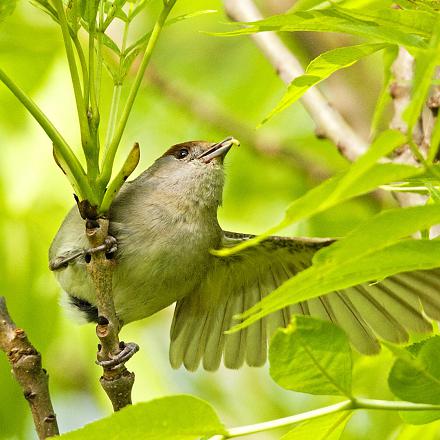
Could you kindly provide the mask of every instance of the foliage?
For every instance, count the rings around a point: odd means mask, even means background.
[[[397,353],[397,358],[389,375],[390,388],[400,397],[404,396],[407,402],[382,401],[351,397],[352,355],[348,339],[344,332],[334,324],[303,316],[295,316],[287,329],[279,329],[273,339],[270,348],[270,373],[274,381],[285,389],[314,394],[346,396],[350,399],[310,412],[249,427],[225,429],[212,408],[205,402],[190,396],[171,396],[128,407],[102,420],[90,424],[79,430],[60,436],[66,439],[90,439],[100,437],[111,439],[119,438],[121,431],[125,436],[135,439],[196,439],[202,436],[223,439],[288,425],[297,424],[290,432],[283,436],[282,440],[310,438],[337,440],[341,435],[354,410],[362,409],[405,410],[403,418],[409,423],[426,423],[440,418],[439,394],[436,388],[440,379],[440,372],[437,366],[438,347],[440,339],[436,336],[406,349],[391,349]],[[417,359],[422,360],[426,368],[413,357],[414,352],[418,352]],[[412,380],[415,373],[419,378],[419,384]]]
[[[246,313],[242,327],[286,305],[374,278],[379,279],[399,271],[437,267],[440,241],[407,237],[440,221],[438,202],[439,170],[434,163],[440,139],[440,122],[435,124],[427,157],[415,165],[393,164],[387,159],[406,144],[414,148],[416,137],[414,132],[432,85],[439,58],[439,2],[418,0],[392,1],[345,0],[334,2],[299,0],[289,12],[252,23],[241,23],[238,29],[221,33],[230,37],[269,31],[345,33],[350,44],[324,51],[309,63],[304,75],[294,79],[270,115],[280,114],[260,129],[286,133],[293,128],[307,137],[294,139],[309,148],[297,150],[336,175],[320,184],[312,185],[302,173],[281,163],[271,164],[246,151],[238,152],[240,167],[231,165],[230,174],[236,189],[226,194],[233,208],[224,215],[234,219],[234,227],[241,227],[245,217],[252,220],[254,229],[269,230],[240,248],[216,251],[220,255],[235,253],[286,227],[346,236],[315,256],[312,267],[294,277]],[[234,389],[235,395],[273,404],[258,416],[274,415],[267,425],[225,429],[209,404],[189,396],[174,396],[139,404],[64,437],[87,438],[108,431],[107,439],[123,426],[127,436],[150,438],[197,438],[202,435],[240,435],[297,423],[284,438],[337,438],[350,435],[350,419],[355,409],[399,410],[405,425],[398,438],[435,438],[437,424],[413,427],[407,424],[425,424],[439,419],[438,396],[438,336],[402,349],[388,345],[394,357],[388,380],[390,390],[375,390],[375,370],[365,377],[374,399],[383,393],[409,402],[369,400],[356,397],[359,379],[352,368],[359,356],[352,354],[343,331],[329,323],[297,316],[288,328],[277,332],[270,347],[270,373],[275,382],[290,391],[320,395],[345,396],[347,400],[284,420],[278,418],[290,409],[287,397],[256,387],[254,381],[243,393]],[[115,156],[161,28],[213,11],[203,8],[167,18],[174,2],[123,1],[119,0],[98,2],[33,0],[33,4],[45,12],[51,24],[47,33],[60,26],[69,61],[80,128],[80,143],[87,160],[84,168],[67,134],[54,128],[53,116],[42,109],[0,69],[0,79],[13,91],[45,130],[54,145],[54,155],[78,195],[105,213],[123,182],[139,162],[139,147],[134,147],[118,172],[113,173]],[[168,69],[173,80],[188,76],[198,92],[215,90],[232,116],[254,125],[270,110],[277,87],[259,58],[238,46],[237,41],[204,36],[187,42],[182,32],[177,32],[171,49],[164,48],[159,59],[161,71]],[[384,81],[369,124],[375,136],[367,153],[350,166],[345,165],[321,142],[315,141],[310,125],[294,104],[310,88],[341,70],[353,66],[382,50]],[[39,250],[38,236],[47,241],[56,221],[39,213],[38,225],[32,233],[15,232],[28,251],[19,257],[22,264],[0,268],[6,290],[23,293],[12,299],[43,351],[50,346],[45,327],[61,334],[55,296],[46,292],[44,273],[34,268],[43,265],[44,256]],[[148,138],[150,160],[160,152],[154,145],[168,143],[177,136],[211,137],[225,134],[218,127],[207,128],[207,121],[195,121],[188,105],[182,110],[157,93],[151,97],[139,96],[143,111],[130,135]],[[404,114],[407,132],[380,131],[387,122],[388,89],[394,79],[391,67],[400,46],[406,48],[417,61],[410,102]],[[76,345],[92,352],[90,341],[74,344],[64,335],[48,353],[60,352],[68,339],[72,349],[72,359],[52,361],[52,366],[65,365],[63,373],[54,373],[57,387],[67,393],[80,388],[93,389],[81,379],[91,375]],[[6,236],[12,225],[24,225],[31,221],[17,207],[18,181],[28,174],[16,165],[17,172],[8,174],[0,183],[1,232]],[[421,207],[391,209],[372,216],[383,206],[368,195],[380,187],[392,190],[414,191],[431,196],[430,204]],[[224,413],[240,414],[234,421],[242,423],[244,409],[234,409],[227,380],[216,388],[201,375],[190,389],[206,393]],[[47,200],[47,189],[22,203],[31,213],[42,199],[47,212],[61,214],[62,199]],[[16,263],[15,240],[0,243],[1,260]],[[6,1],[0,4],[1,26],[8,26],[16,2]],[[269,229],[274,217],[273,211],[294,197],[281,223]],[[231,53],[227,63],[212,64],[212,53],[227,48]],[[5,408],[2,426],[26,426]],[[205,37],[191,64],[181,47],[191,48]],[[141,373],[147,375],[164,368],[149,358]],[[16,157],[4,131],[2,138],[5,157]],[[122,26],[123,41],[117,41],[110,30],[115,26]],[[36,84],[50,73],[49,54]],[[8,381],[3,388],[4,397],[15,394]],[[328,220],[330,211],[339,220],[335,227]],[[367,86],[361,96],[365,101],[372,100]],[[256,212],[264,213],[264,223],[258,223]],[[165,340],[153,335],[150,345]],[[33,268],[29,274],[22,269],[26,264]],[[305,403],[304,396],[295,394],[295,399]],[[38,326],[35,316],[40,316],[44,326]],[[16,270],[25,281],[14,279]],[[380,370],[386,370],[388,364],[384,360]],[[35,85],[24,82],[29,91]],[[263,164],[266,178],[260,178]],[[254,82],[267,84],[256,88]],[[122,89],[131,81],[130,90]],[[34,144],[32,135],[26,143]],[[400,9],[390,7],[396,2]],[[258,378],[262,384],[264,372]]]
[[[139,15],[148,3],[144,0],[129,2],[125,0],[111,0],[94,1],[72,0],[65,6],[61,0],[34,0],[33,4],[50,16],[61,28],[74,92],[81,136],[81,142],[87,165],[85,170],[70,146],[48,118],[32,100],[1,68],[0,79],[22,103],[42,127],[53,143],[55,161],[67,177],[80,201],[85,202],[83,216],[91,217],[106,214],[115,196],[125,181],[135,169],[139,161],[139,147],[134,147],[128,156],[121,170],[110,183],[116,153],[141,82],[162,28],[167,24],[175,23],[210,11],[202,11],[177,17],[167,22],[168,16],[177,0],[166,0],[154,26],[132,45],[127,47],[127,40],[129,28],[135,17]],[[100,99],[102,76],[102,71],[104,64],[112,78],[114,89],[105,143],[101,147],[100,130]],[[141,53],[143,54],[137,74],[120,116],[118,114],[122,85],[129,69]],[[121,20],[124,25],[124,35],[121,48],[113,41],[107,32],[114,20]],[[7,2],[0,10],[0,20],[12,12],[15,2]],[[88,32],[88,56],[87,58],[79,36],[81,30]],[[123,10],[127,3],[128,11]],[[110,54],[104,55],[106,49]]]
[[[185,440],[198,439],[202,436],[206,436],[225,433],[224,429],[217,416],[209,404],[192,396],[180,396],[166,397],[124,408],[110,417],[101,420],[76,431],[60,436],[65,440],[106,438],[110,439],[119,437],[122,431],[127,438],[135,439],[164,440]]]

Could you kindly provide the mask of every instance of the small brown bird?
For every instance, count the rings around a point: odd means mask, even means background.
[[[123,324],[145,318],[176,302],[171,330],[170,363],[176,369],[182,364],[189,370],[196,370],[201,362],[206,370],[217,370],[222,358],[227,368],[238,368],[245,362],[251,366],[262,366],[266,361],[268,336],[278,327],[287,325],[292,314],[311,315],[337,323],[346,331],[352,343],[362,353],[373,354],[381,350],[377,337],[397,343],[408,341],[408,332],[432,332],[431,318],[440,321],[440,269],[397,274],[377,283],[364,284],[335,292],[285,308],[253,324],[242,331],[229,335],[223,333],[234,324],[233,316],[246,310],[294,275],[310,265],[314,252],[332,243],[334,239],[270,237],[260,244],[230,257],[222,258],[212,255],[209,250],[232,246],[249,239],[251,235],[222,231],[217,219],[217,209],[221,203],[224,182],[223,159],[235,142],[231,137],[219,143],[192,141],[173,146],[139,177],[125,185],[115,200],[110,212],[110,234],[117,239],[116,264],[113,281],[113,293],[117,315]],[[75,206],[64,220],[50,248],[50,264],[71,305],[88,321],[96,321],[97,317],[93,287],[87,275],[88,243],[84,233],[84,223]]]

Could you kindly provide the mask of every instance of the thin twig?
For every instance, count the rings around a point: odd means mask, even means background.
[[[98,310],[98,324],[96,328],[97,335],[100,340],[97,357],[99,362],[113,360],[121,351],[119,336],[120,324],[116,315],[112,292],[112,280],[115,262],[104,250],[92,254],[90,262],[87,267],[95,289],[96,303]],[[132,403],[131,393],[135,377],[134,373],[127,370],[123,362],[114,367],[103,367],[103,375],[99,381],[112,403],[114,410],[117,411]],[[108,236],[109,220],[101,218],[97,220],[87,220],[86,225],[86,232],[90,245],[95,248],[103,245]]]
[[[413,80],[414,72],[414,59],[405,49],[400,47],[398,55],[392,66],[392,71],[394,78],[390,92],[393,102],[394,111],[393,116],[390,122],[390,128],[396,129],[407,135],[408,126],[404,120],[404,112],[411,99],[411,84]],[[439,98],[439,91],[435,87],[431,97],[424,107],[414,134],[415,147],[423,157],[426,157],[431,143],[431,137],[437,114],[437,110]],[[421,194],[408,192],[392,192],[401,207],[416,206],[426,204],[427,196]],[[417,159],[408,145],[398,151],[392,161],[396,162],[414,165],[418,163]],[[440,234],[440,225],[434,225],[431,228],[430,236],[434,237]]]
[[[391,68],[394,79],[391,85],[390,92],[393,102],[393,106],[394,110],[392,119],[390,123],[390,128],[401,131],[403,134],[407,134],[407,125],[403,118],[403,114],[411,99],[411,82],[413,75],[413,69],[414,59],[405,48],[399,47],[399,52]]]
[[[357,135],[347,122],[343,118],[316,87],[307,91],[302,98],[303,105],[315,123],[318,136],[327,138],[333,142],[344,157],[351,161],[355,159],[366,151],[367,145],[365,141]],[[277,73],[286,84],[290,84],[292,80],[305,73],[300,63],[274,32],[263,32],[250,35],[251,37],[275,69]],[[244,22],[250,22],[260,20],[262,16],[252,0],[224,0],[225,11],[232,20]]]
[[[29,341],[23,329],[17,328],[10,316],[6,306],[6,302],[4,297],[0,297],[0,349],[5,352],[12,367],[12,373],[22,389],[24,396],[28,402],[31,410],[36,430],[39,438],[43,439],[54,436],[59,434],[56,416],[51,401],[48,385],[48,373],[42,368],[41,355]]]

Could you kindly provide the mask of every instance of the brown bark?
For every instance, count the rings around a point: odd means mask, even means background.
[[[10,316],[6,306],[6,302],[4,297],[0,297],[0,349],[5,352],[11,365],[13,374],[23,391],[24,396],[28,402],[31,410],[35,427],[39,438],[43,439],[54,436],[59,434],[56,416],[51,401],[48,384],[48,374],[42,367],[41,355],[29,341],[24,330],[16,327]]]
[[[96,333],[100,341],[98,348],[97,359],[99,363],[113,360],[120,354],[122,347],[118,337],[121,324],[118,319],[115,310],[112,293],[112,282],[114,267],[118,263],[104,250],[91,254],[91,259],[87,267],[95,288],[96,300],[98,311],[98,324],[96,328]],[[132,403],[131,392],[135,377],[134,373],[128,371],[123,362],[115,366],[103,366],[103,374],[99,381],[116,411]],[[104,218],[86,222],[86,234],[92,249],[103,245],[108,236],[109,220]]]

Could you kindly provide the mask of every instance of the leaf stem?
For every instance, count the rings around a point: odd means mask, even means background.
[[[55,6],[56,7],[62,32],[65,48],[69,66],[76,103],[80,127],[82,144],[86,149],[88,146],[90,137],[85,103],[83,97],[80,83],[78,70],[76,64],[74,53],[72,49],[72,44],[71,44],[69,27],[65,13],[62,0],[54,0]]]
[[[227,429],[227,435],[215,435],[208,440],[224,440],[257,433],[274,429],[310,420],[330,414],[344,411],[364,409],[373,410],[411,411],[428,411],[433,410],[440,411],[440,405],[436,405],[401,401],[394,401],[378,400],[362,398],[352,398],[351,400],[347,400],[331,405],[302,413],[266,422]]]
[[[128,38],[129,28],[129,21],[125,22],[122,43],[121,47],[118,74],[115,80],[114,85],[111,105],[108,124],[107,129],[105,143],[105,154],[107,154],[108,149],[112,139],[114,135],[117,119],[118,112],[122,89],[122,84],[123,80],[122,73],[124,58],[124,51],[125,53]],[[130,4],[130,12],[132,7],[132,4]]]
[[[97,69],[96,92],[98,104],[98,108],[99,108],[101,92],[102,73],[103,63],[102,49],[103,43],[103,32],[101,31],[104,19],[104,1],[99,2],[99,25],[97,31]]]
[[[286,417],[261,423],[228,429],[228,435],[224,437],[224,439],[237,437],[274,429],[281,427],[290,425],[319,417],[333,413],[354,409],[352,400],[347,400],[332,405],[299,414]]]
[[[102,168],[101,183],[102,186],[106,186],[110,179],[113,165],[116,153],[118,147],[124,131],[132,108],[148,64],[151,58],[152,53],[167,18],[177,0],[170,0],[164,2],[164,6],[153,28],[138,71],[134,82],[130,90],[129,95],[114,135],[107,151],[105,155]]]
[[[62,157],[68,168],[80,191],[79,197],[83,199],[87,199],[92,203],[96,201],[87,181],[83,167],[74,153],[66,141],[52,123],[33,100],[16,84],[8,76],[1,68],[0,71],[0,79],[23,105],[40,125],[52,141]]]
[[[118,83],[114,84],[112,99],[110,110],[109,119],[107,127],[106,137],[105,141],[106,151],[108,150],[108,147],[114,134],[117,118],[122,89],[122,84]]]
[[[83,80],[83,94],[84,98],[85,106],[89,99],[89,93],[88,74],[88,70],[86,60],[83,49],[77,35],[71,32],[71,37],[75,47],[80,62]]]
[[[427,404],[421,403],[416,403],[404,401],[395,401],[379,400],[363,398],[353,398],[353,409],[364,409],[383,410],[406,411],[424,411],[435,410],[440,411],[440,405]]]
[[[84,152],[87,160],[87,170],[89,181],[94,183],[99,173],[99,135],[98,131],[99,123],[99,112],[96,92],[97,88],[97,79],[95,75],[95,48],[96,26],[97,9],[95,0],[88,2],[89,24],[89,44],[88,48],[89,64],[89,76],[88,80],[90,93],[90,109],[87,109],[87,117],[90,134],[90,141],[88,145],[83,145]]]

